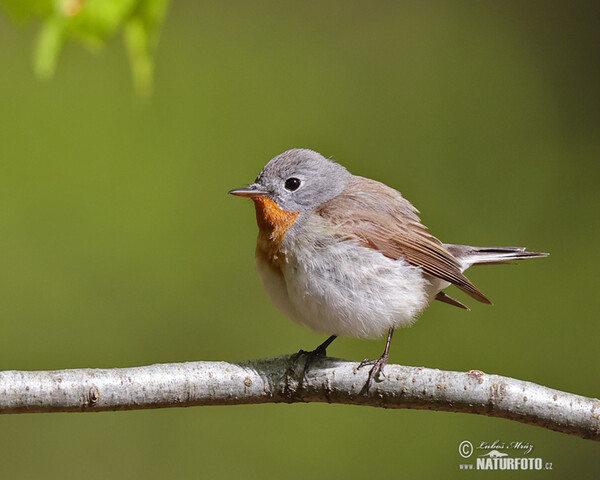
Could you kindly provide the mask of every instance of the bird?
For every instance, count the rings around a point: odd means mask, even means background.
[[[378,181],[352,174],[342,165],[310,149],[293,148],[271,158],[251,185],[229,191],[233,195],[252,199],[255,207],[258,232],[255,254],[256,270],[271,301],[291,320],[330,337],[311,352],[304,373],[312,358],[326,355],[326,349],[338,337],[377,339],[387,333],[385,349],[379,359],[363,359],[358,368],[371,365],[366,388],[382,374],[389,357],[390,346],[395,329],[412,325],[426,307],[436,300],[467,310],[467,306],[443,291],[452,284],[474,299],[485,304],[493,304],[463,273],[473,265],[509,263],[513,261],[547,256],[547,253],[526,251],[524,247],[480,247],[440,242],[421,222],[418,210],[398,191]]]

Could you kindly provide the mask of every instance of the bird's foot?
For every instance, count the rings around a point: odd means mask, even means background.
[[[303,372],[303,382],[306,384],[310,383],[308,381],[307,373],[312,363],[316,360],[320,358],[326,357],[327,353],[326,352],[327,347],[335,340],[336,336],[332,334],[326,341],[321,344],[315,349],[311,351],[307,351],[301,350],[296,354],[294,356],[297,360],[300,356],[304,356],[306,358]]]
[[[367,383],[365,385],[365,390],[368,391],[373,381],[377,379],[380,375],[384,377],[383,368],[387,365],[388,361],[388,355],[386,351],[380,358],[371,360],[372,359],[365,359],[359,364],[358,369],[360,369],[365,366],[369,365],[373,366],[372,367],[369,372]]]
[[[297,359],[301,357],[305,357],[305,364],[303,370],[303,382],[306,384],[310,383],[308,381],[307,373],[311,366],[317,359],[321,358],[326,357],[326,347],[320,346],[314,350],[310,351],[301,350],[294,355]]]

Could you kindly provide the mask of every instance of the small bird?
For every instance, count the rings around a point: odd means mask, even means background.
[[[442,243],[420,222],[417,209],[396,190],[380,182],[351,174],[345,167],[309,149],[291,149],[271,159],[252,184],[228,192],[233,195],[251,198],[254,202],[259,230],[255,254],[257,271],[270,298],[277,307],[294,321],[331,336],[309,354],[313,356],[326,355],[326,349],[336,337],[378,338],[387,332],[386,347],[380,358],[373,360],[366,359],[358,366],[372,365],[366,387],[380,374],[387,363],[392,336],[395,329],[412,325],[420,314],[434,299],[468,310],[467,306],[442,291],[453,284],[477,301],[488,304],[492,302],[462,273],[472,265],[507,263],[511,260],[548,256],[547,253],[529,252],[520,247],[478,247]]]

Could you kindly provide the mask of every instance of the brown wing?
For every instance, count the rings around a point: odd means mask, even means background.
[[[491,304],[489,300],[477,289],[461,271],[461,266],[458,260],[446,250],[441,242],[427,231],[426,227],[421,224],[415,208],[395,190],[379,182],[356,176],[347,187],[344,193],[325,203],[317,209],[316,213],[329,220],[337,227],[340,235],[349,239],[357,240],[361,245],[378,250],[384,255],[393,259],[403,258],[410,264],[421,268],[428,274],[452,283],[480,302]]]

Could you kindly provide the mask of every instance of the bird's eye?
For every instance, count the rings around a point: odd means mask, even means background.
[[[285,182],[285,188],[290,191],[294,191],[298,189],[300,186],[301,182],[298,178],[292,177],[288,178]]]

